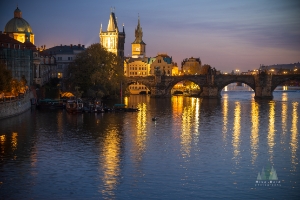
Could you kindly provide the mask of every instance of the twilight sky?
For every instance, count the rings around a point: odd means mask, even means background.
[[[226,72],[236,69],[243,71],[251,69],[256,69],[262,64],[268,65],[300,62],[300,0],[294,0],[206,0],[148,0],[90,0],[86,1],[80,0],[53,0],[49,1],[33,0],[28,1],[12,0],[0,0],[0,30],[4,31],[5,24],[12,18],[17,5],[22,12],[23,18],[30,24],[35,35],[35,46],[44,45],[48,48],[58,45],[82,44],[88,46],[94,43],[99,43],[99,31],[101,22],[104,30],[106,30],[109,18],[110,8],[114,7],[120,31],[124,22],[126,35],[125,44],[125,56],[131,56],[131,44],[134,40],[134,32],[140,14],[140,20],[143,31],[143,40],[146,44],[146,55],[153,57],[160,53],[167,53],[181,68],[181,62],[184,58],[193,57],[200,57],[203,64],[209,64],[219,70]]]

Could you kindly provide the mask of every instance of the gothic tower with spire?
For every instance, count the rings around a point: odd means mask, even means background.
[[[115,16],[114,10],[111,10],[110,17],[108,22],[107,31],[103,31],[102,28],[102,24],[101,24],[99,36],[100,38],[100,44],[108,50],[108,51],[113,53],[120,57],[122,59],[124,59],[124,50],[125,36],[124,23],[122,32],[119,31],[117,23],[117,20]]]
[[[144,58],[146,55],[146,45],[143,41],[142,39],[143,35],[142,29],[140,25],[140,19],[138,15],[138,24],[136,29],[135,30],[135,40],[132,44],[132,57],[135,58],[140,57]]]

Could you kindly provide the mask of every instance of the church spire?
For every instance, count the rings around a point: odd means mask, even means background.
[[[140,17],[138,12],[138,26],[136,27],[140,27]]]
[[[117,21],[115,15],[113,11],[111,11],[111,12],[108,24],[107,31],[116,31],[116,30],[118,31]]]
[[[135,41],[132,43],[144,43],[142,39],[143,35],[143,33],[142,29],[140,25],[140,17],[138,13],[138,24],[136,29],[135,30]]]
[[[142,28],[140,24],[140,17],[138,13],[138,22],[137,26],[135,30],[135,39],[133,43],[132,44],[132,57],[134,58],[138,58],[138,57],[142,58],[146,56],[146,44],[142,41],[143,33]]]

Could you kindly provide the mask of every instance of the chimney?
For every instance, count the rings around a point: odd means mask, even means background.
[[[82,44],[78,44],[78,47],[82,46],[80,45]]]
[[[73,45],[71,43],[70,45],[71,49]]]

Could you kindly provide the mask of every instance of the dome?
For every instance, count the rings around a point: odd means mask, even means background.
[[[14,12],[14,18],[11,19],[6,25],[4,31],[6,33],[24,33],[29,32],[27,33],[32,33],[32,31],[31,27],[27,21],[22,18],[22,14],[21,9],[20,11],[18,7],[17,8]]]

